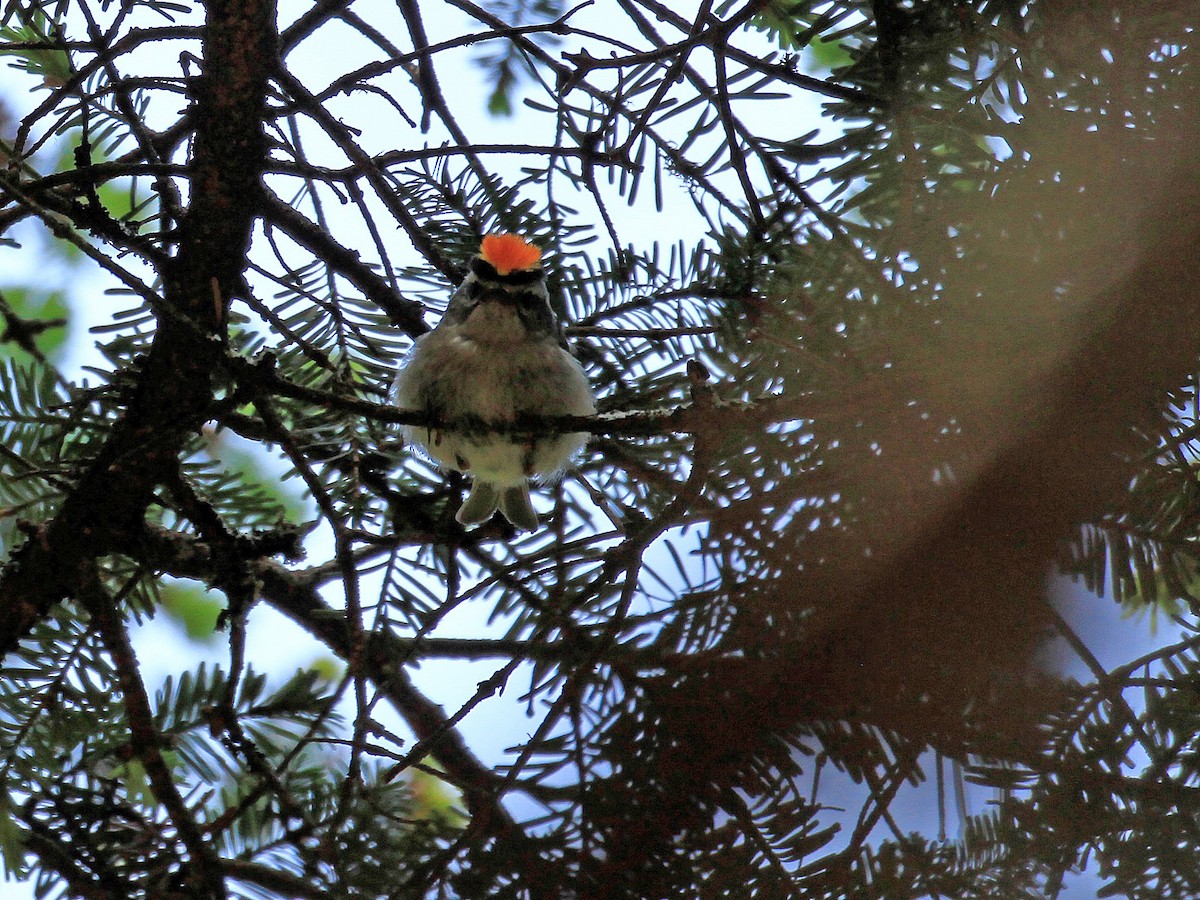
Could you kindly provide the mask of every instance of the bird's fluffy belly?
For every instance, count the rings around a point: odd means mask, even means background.
[[[581,448],[584,441],[575,435],[538,440],[532,443],[517,443],[502,437],[483,436],[468,438],[454,432],[434,432],[429,441],[426,435],[415,436],[426,448],[427,453],[442,467],[462,471],[500,487],[511,487],[523,484],[530,475],[549,477],[565,466],[573,454]]]
[[[458,334],[434,331],[421,339],[400,383],[398,401],[402,408],[428,409],[448,420],[472,418],[499,423],[513,422],[520,413],[551,415],[587,415],[594,410],[585,376],[575,359],[552,342],[526,343],[487,343]],[[475,434],[411,427],[405,429],[408,439],[422,445],[430,457],[443,467],[466,472],[501,487],[522,484],[531,474],[549,478],[563,468],[586,441],[586,433],[534,438],[519,435]]]

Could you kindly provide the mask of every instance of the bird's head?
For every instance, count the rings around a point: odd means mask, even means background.
[[[483,238],[478,255],[472,260],[469,273],[452,299],[446,315],[449,321],[461,325],[471,323],[471,330],[479,332],[478,338],[490,342],[510,343],[519,332],[523,339],[561,338],[561,330],[549,302],[545,273],[541,265],[542,250],[518,234],[488,234]]]
[[[541,250],[516,234],[506,233],[502,234],[489,234],[483,238],[478,259],[490,267],[499,278],[504,279],[513,277],[515,273],[541,272]]]

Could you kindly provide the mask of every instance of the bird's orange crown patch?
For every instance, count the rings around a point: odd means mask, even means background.
[[[516,234],[489,234],[482,239],[480,257],[494,268],[500,276],[506,276],[512,272],[536,268],[540,264],[541,250]]]

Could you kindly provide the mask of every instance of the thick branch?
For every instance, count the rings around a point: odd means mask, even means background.
[[[241,279],[255,214],[252,200],[258,196],[267,151],[262,124],[267,79],[265,62],[275,56],[275,0],[223,0],[211,3],[205,32],[203,73],[197,81],[192,121],[197,127],[189,170],[192,204],[180,225],[178,253],[163,273],[164,300],[154,343],[125,399],[126,411],[55,517],[17,550],[0,576],[0,651],[9,651],[55,601],[76,592],[90,561],[137,536],[154,488],[174,471],[181,446],[203,421],[212,398],[211,378],[223,355],[226,304]]]

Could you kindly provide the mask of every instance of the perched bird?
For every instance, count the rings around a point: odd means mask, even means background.
[[[513,525],[533,532],[539,521],[530,500],[529,478],[554,481],[588,440],[586,432],[551,435],[488,432],[487,425],[511,425],[524,415],[588,415],[596,410],[588,379],[568,348],[550,303],[539,249],[515,234],[486,235],[465,279],[452,296],[439,325],[417,340],[396,378],[392,395],[399,408],[427,412],[450,427],[405,426],[405,436],[441,467],[469,474],[473,479],[470,493],[455,517],[465,526],[485,522],[498,508]],[[455,421],[474,427],[453,428]]]

